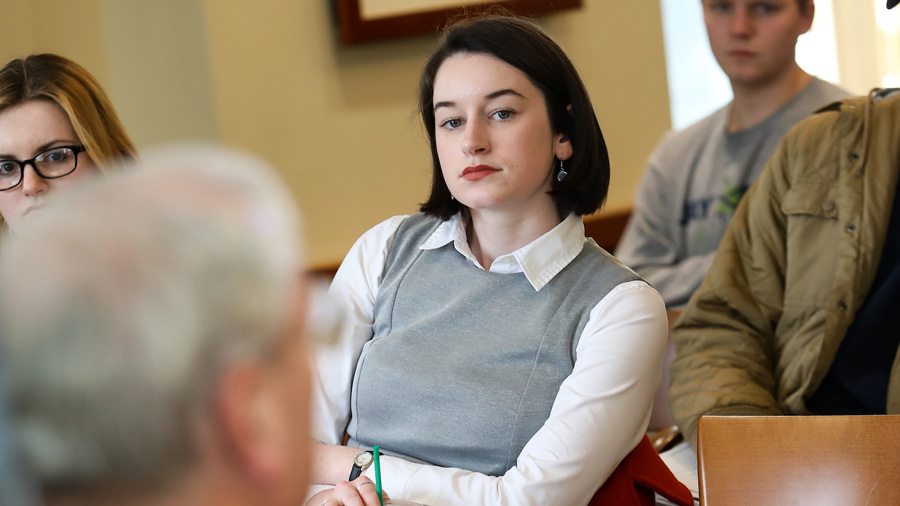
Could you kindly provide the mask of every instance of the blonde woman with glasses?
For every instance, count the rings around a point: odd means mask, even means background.
[[[40,210],[59,191],[103,170],[111,160],[133,158],[135,150],[109,100],[97,81],[81,65],[55,54],[36,54],[23,59],[12,60],[0,70],[0,218],[0,235],[14,234],[30,214]]]

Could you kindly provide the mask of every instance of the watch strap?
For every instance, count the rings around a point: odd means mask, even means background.
[[[349,477],[348,481],[352,481],[359,477],[370,465],[370,464],[361,467],[361,466],[357,465],[355,461],[354,461]],[[365,453],[373,454],[372,450]]]

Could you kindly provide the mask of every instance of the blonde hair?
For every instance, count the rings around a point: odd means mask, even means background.
[[[10,108],[34,100],[45,100],[55,103],[67,116],[79,140],[85,147],[88,154],[102,172],[114,161],[134,158],[135,149],[105,92],[93,76],[77,63],[58,55],[46,53],[13,60],[0,69],[0,113]],[[0,216],[0,232],[7,228],[5,221]]]
[[[101,168],[114,160],[134,158],[135,149],[105,92],[93,76],[77,63],[55,54],[35,54],[23,59],[16,59],[6,64],[0,71],[0,112],[32,100],[49,100],[59,106],[66,114],[81,142],[90,156]]]

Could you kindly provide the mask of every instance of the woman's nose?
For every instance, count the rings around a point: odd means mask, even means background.
[[[24,195],[29,196],[35,196],[46,192],[48,188],[47,180],[37,174],[37,173],[31,165],[23,166],[23,173],[22,190]]]
[[[471,155],[485,152],[490,149],[490,144],[486,129],[486,126],[476,121],[469,121],[466,125],[463,141],[463,149],[465,153]]]

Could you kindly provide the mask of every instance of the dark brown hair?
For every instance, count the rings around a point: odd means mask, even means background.
[[[605,142],[587,92],[576,69],[560,47],[539,27],[531,21],[516,17],[491,15],[457,22],[445,30],[438,48],[426,62],[419,84],[419,111],[430,141],[433,164],[433,179],[429,199],[419,207],[424,213],[447,219],[465,207],[453,199],[443,176],[437,150],[433,96],[435,76],[445,60],[457,54],[486,54],[497,58],[522,71],[543,94],[552,130],[557,134],[562,134],[571,142],[573,154],[566,162],[567,177],[561,182],[553,177],[550,192],[562,217],[571,212],[580,215],[590,214],[599,209],[607,196],[610,174],[609,158]]]

